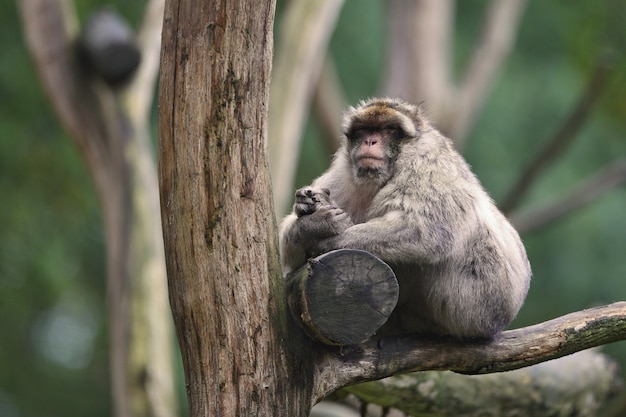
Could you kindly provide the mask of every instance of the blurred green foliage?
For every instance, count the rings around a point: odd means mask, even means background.
[[[0,9],[0,189],[4,196],[0,213],[0,417],[110,416],[105,294],[104,245],[100,211],[94,189],[78,151],[58,123],[42,90],[25,47],[15,2],[1,2]],[[614,159],[626,155],[626,32],[622,29],[626,14],[626,4],[618,0],[573,3],[560,0],[551,2],[530,2],[521,30],[517,48],[500,75],[466,148],[466,155],[480,179],[496,200],[501,199],[532,156],[556,131],[583,90],[593,64],[600,54],[611,49],[615,79],[571,148],[544,173],[523,203],[533,205],[555,198]],[[594,305],[626,299],[626,190],[622,187],[589,206],[524,237],[534,271],[534,279],[527,302],[515,325],[526,325]],[[349,101],[377,94],[384,66],[384,2],[377,0],[347,0],[330,47]],[[480,31],[484,1],[458,2],[455,71],[460,73]],[[306,184],[328,166],[329,157],[321,147],[315,121],[309,122],[296,185]],[[117,0],[113,4],[136,26],[141,19],[142,3]],[[82,20],[102,2],[82,0],[76,4]],[[626,345],[620,342],[605,349],[626,364]]]

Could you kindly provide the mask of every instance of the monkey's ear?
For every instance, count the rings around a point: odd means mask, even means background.
[[[417,127],[421,130],[425,123],[428,119],[427,108],[425,101],[421,101],[416,105],[412,105],[412,118],[416,121]]]

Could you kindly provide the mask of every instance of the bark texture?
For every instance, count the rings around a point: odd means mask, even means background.
[[[200,4],[191,0],[173,0],[166,3],[160,76],[159,163],[162,215],[171,303],[184,365],[191,416],[306,416],[311,406],[311,365],[294,355],[311,355],[310,345],[297,326],[289,327],[283,280],[278,259],[278,250],[267,157],[267,121],[272,50],[273,1],[225,0]]]

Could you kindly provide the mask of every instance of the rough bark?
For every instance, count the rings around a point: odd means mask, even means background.
[[[168,302],[158,200],[156,168],[152,152],[148,127],[148,109],[155,83],[142,84],[145,78],[154,80],[155,65],[145,67],[159,48],[141,48],[146,61],[140,65],[135,79],[127,86],[112,90],[99,79],[86,76],[77,65],[74,46],[79,33],[73,3],[62,0],[21,0],[20,5],[27,42],[43,84],[61,121],[81,151],[93,176],[102,207],[107,241],[107,297],[109,310],[111,379],[115,415],[119,417],[134,416],[172,416],[177,409],[174,397],[170,315],[162,306]],[[158,11],[158,1],[151,1],[147,9]],[[136,96],[136,83],[147,86]],[[152,20],[144,24],[144,30],[154,28]],[[156,26],[160,26],[160,18],[156,15]]]
[[[296,325],[289,323],[279,259],[267,156],[267,120],[272,47],[273,1],[224,0],[205,3],[200,7],[194,0],[173,0],[166,3],[159,94],[159,163],[162,216],[171,304],[183,359],[191,417],[219,416],[306,416],[311,406],[312,362],[302,359],[313,356],[311,344]]]

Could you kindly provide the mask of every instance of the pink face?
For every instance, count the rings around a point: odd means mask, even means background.
[[[357,169],[372,172],[384,172],[389,169],[394,154],[393,150],[398,144],[393,142],[397,142],[402,133],[400,129],[396,127],[385,127],[380,129],[364,128],[355,130],[350,136],[351,148],[352,146],[351,154],[352,160]]]
[[[383,167],[385,163],[386,155],[385,157],[384,146],[385,138],[383,133],[379,131],[375,131],[364,134],[360,139],[360,144],[357,145],[354,152],[354,156],[355,162],[359,167],[373,169],[379,169]]]

